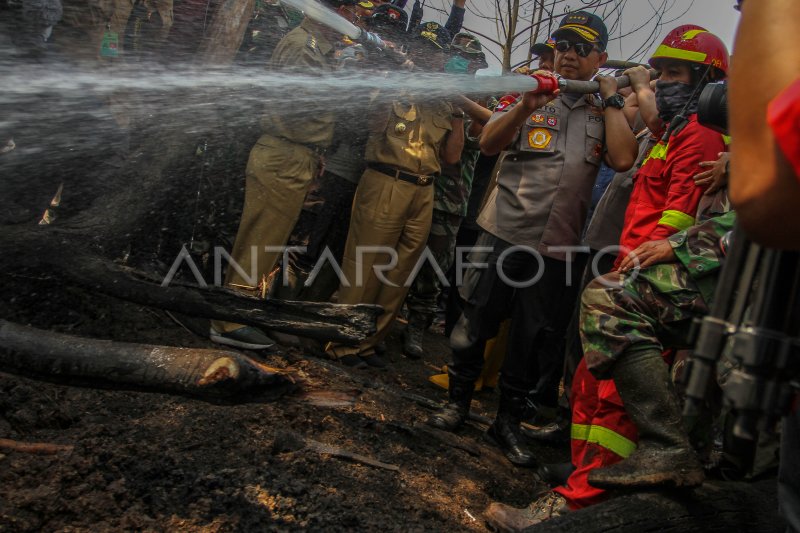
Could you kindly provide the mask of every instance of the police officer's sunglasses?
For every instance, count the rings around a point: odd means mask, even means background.
[[[567,40],[560,40],[555,42],[555,49],[560,52],[565,53],[571,48],[574,48],[577,55],[584,58],[589,56],[591,52],[595,50],[600,51],[595,45],[589,43],[579,42],[574,42]]]

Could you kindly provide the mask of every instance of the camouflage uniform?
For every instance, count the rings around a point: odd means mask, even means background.
[[[434,182],[434,206],[431,230],[428,238],[427,247],[436,263],[441,270],[441,274],[437,273],[429,260],[425,262],[416,276],[406,300],[410,320],[419,320],[425,329],[430,325],[436,312],[438,296],[441,290],[440,275],[445,278],[453,262],[457,235],[462,221],[466,214],[473,181],[476,162],[480,153],[479,140],[468,136],[471,120],[464,120],[465,142],[459,164],[445,166]]]
[[[669,239],[678,262],[658,264],[642,270],[638,276],[622,275],[621,284],[616,283],[621,274],[611,273],[592,281],[582,294],[581,333],[587,367],[597,377],[606,377],[614,361],[625,351],[655,349],[661,351],[663,345],[685,348],[692,319],[708,313],[722,260],[722,253],[718,243],[721,236],[732,229],[736,214],[732,211],[672,235]]]
[[[695,225],[668,238],[678,261],[654,265],[640,271],[638,276],[625,275],[618,285],[620,273],[610,273],[591,282],[583,293],[581,311],[581,331],[585,356],[577,367],[572,385],[571,462],[577,467],[564,485],[555,489],[575,509],[601,502],[607,494],[595,480],[624,459],[639,461],[634,455],[643,438],[645,447],[657,432],[671,443],[676,472],[690,472],[680,468],[690,466],[675,452],[683,449],[696,462],[694,454],[677,434],[677,399],[671,390],[666,365],[661,362],[662,346],[686,346],[688,330],[693,318],[707,313],[722,260],[718,239],[733,226],[735,214],[730,212]],[[635,376],[635,385],[631,385],[631,375]]]

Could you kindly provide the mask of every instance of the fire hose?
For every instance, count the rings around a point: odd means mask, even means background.
[[[355,42],[384,52],[388,54],[400,63],[404,62],[407,58],[405,54],[391,47],[376,34],[363,30],[344,18],[334,11],[314,0],[280,0],[285,4],[304,13],[308,18],[346,36]],[[556,78],[535,74],[524,77],[508,78],[508,85],[513,85],[516,91],[532,91],[543,94],[554,92],[557,88],[563,92],[585,94],[599,93],[599,82],[594,81],[569,80],[562,78]],[[494,91],[483,90],[482,86],[489,86],[497,90],[496,78],[483,77],[471,77],[462,84],[460,79],[456,93],[486,94]],[[618,89],[630,86],[629,77],[624,75],[616,78]],[[650,70],[651,79],[655,79],[658,73],[654,70]],[[492,79],[491,83],[482,83],[482,80]],[[468,92],[463,89],[469,87]]]

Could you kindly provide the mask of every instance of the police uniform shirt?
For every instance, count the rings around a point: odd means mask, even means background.
[[[592,189],[603,157],[605,133],[603,114],[597,97],[565,94],[533,112],[528,117],[502,159],[496,186],[487,200],[477,222],[484,230],[512,244],[533,247],[546,256],[561,260],[568,258],[566,252],[549,249],[553,247],[579,245],[591,198]],[[510,106],[493,114],[490,122],[509,110]]]
[[[274,109],[267,108],[261,122],[263,132],[269,135],[284,138],[296,143],[324,147],[330,146],[333,137],[335,116],[334,110],[316,109],[310,112],[305,105],[294,104],[293,101],[303,101],[297,95],[305,90],[301,87],[288,86],[284,90],[287,98]],[[334,45],[321,34],[308,19],[304,19],[300,26],[288,33],[280,42],[273,53],[270,63],[272,70],[310,76],[325,76],[333,72],[334,61],[333,57]]]
[[[417,103],[401,99],[393,102],[388,113],[378,115],[372,126],[372,130],[366,148],[366,161],[385,164],[405,172],[418,175],[434,175],[441,172],[439,153],[442,143],[452,127],[450,118],[453,112],[452,104],[443,100]]]

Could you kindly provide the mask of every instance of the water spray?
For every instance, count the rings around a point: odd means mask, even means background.
[[[281,0],[287,5],[302,12],[310,19],[348,37],[355,42],[383,51],[391,50],[378,35],[361,29],[334,11],[314,0]],[[536,74],[526,76],[530,81],[523,82],[521,77],[512,78],[517,82],[515,88],[510,88],[509,92],[519,91],[524,92],[551,93],[558,89],[562,92],[584,94],[590,94],[599,92],[599,83],[595,81],[588,81],[568,80],[561,78],[556,79]],[[488,77],[459,77],[457,86],[452,94],[488,94],[493,91],[481,90],[482,83],[481,78],[486,79]],[[622,88],[630,86],[629,76],[621,76],[616,78],[618,87]],[[392,50],[397,59],[405,59],[405,55]],[[655,79],[656,71],[651,70],[651,79]],[[496,84],[492,82],[492,88],[497,89]]]

